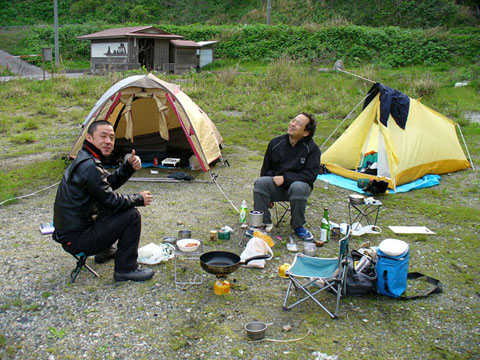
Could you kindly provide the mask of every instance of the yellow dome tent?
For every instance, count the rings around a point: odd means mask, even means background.
[[[389,87],[376,83],[370,90],[361,113],[337,140],[322,154],[321,161],[331,173],[355,180],[366,178],[387,181],[390,188],[411,182],[427,174],[441,174],[457,171],[471,167],[459,142],[456,131],[456,123],[441,114],[422,104],[419,99],[415,100]],[[365,166],[367,155],[371,155],[367,171]]]

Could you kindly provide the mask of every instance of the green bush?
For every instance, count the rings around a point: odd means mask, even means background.
[[[215,58],[249,61],[271,62],[286,56],[292,59],[303,59],[311,62],[329,64],[340,58],[349,66],[368,63],[387,68],[416,65],[433,65],[443,63],[462,65],[476,61],[480,52],[480,32],[476,28],[466,29],[453,33],[437,29],[429,31],[404,29],[397,27],[376,28],[347,25],[331,27],[299,27],[282,25],[274,26],[261,25],[235,26],[231,25],[219,26],[195,25],[180,26],[170,25],[159,25],[158,27],[168,32],[181,35],[188,39],[196,41],[217,39],[219,43],[215,45]],[[113,27],[97,24],[61,26],[59,33],[61,57],[73,64],[88,64],[90,49],[90,41],[78,40],[79,36]],[[0,47],[14,54],[27,54],[40,53],[43,47],[54,47],[54,32],[52,26],[38,26],[14,35],[21,39],[14,44],[7,37],[0,37]],[[133,24],[122,24],[126,26]]]

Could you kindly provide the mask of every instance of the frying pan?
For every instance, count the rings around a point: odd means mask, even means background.
[[[240,256],[234,253],[223,251],[213,251],[205,253],[200,256],[200,261],[201,267],[207,272],[219,276],[224,276],[232,273],[237,270],[240,265],[246,264],[253,260],[268,259],[272,257],[269,255],[260,255],[249,258],[242,262]]]

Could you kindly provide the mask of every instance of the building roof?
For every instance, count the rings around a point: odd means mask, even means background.
[[[172,45],[173,45],[176,47],[183,47],[200,48],[201,46],[199,44],[193,41],[189,40],[171,40]]]
[[[79,36],[78,39],[88,40],[109,38],[128,37],[140,37],[144,38],[147,37],[151,38],[170,39],[183,39],[183,36],[169,33],[160,29],[156,28],[152,26],[135,26],[137,27],[132,27],[114,28],[90,34]]]
[[[202,41],[196,42],[202,47],[218,43],[220,41],[211,40],[213,41]]]

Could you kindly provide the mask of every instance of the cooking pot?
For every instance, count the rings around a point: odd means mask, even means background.
[[[363,195],[357,194],[350,194],[349,196],[349,200],[351,204],[360,205],[364,204],[365,197]]]
[[[191,234],[192,234],[191,230],[180,230],[178,233],[178,238],[179,240],[184,239],[191,238]]]
[[[253,227],[260,227],[264,225],[263,220],[263,215],[264,215],[263,211],[258,211],[254,210],[249,212],[249,225]]]
[[[245,325],[245,329],[248,337],[253,340],[259,340],[264,338],[266,333],[267,325],[266,323],[258,321],[255,321],[248,323]]]
[[[234,253],[223,251],[213,251],[205,253],[200,256],[200,261],[201,267],[207,272],[219,276],[225,276],[237,270],[240,265],[248,264],[251,260],[270,259],[272,255],[260,255],[249,258],[242,262],[240,256]]]

